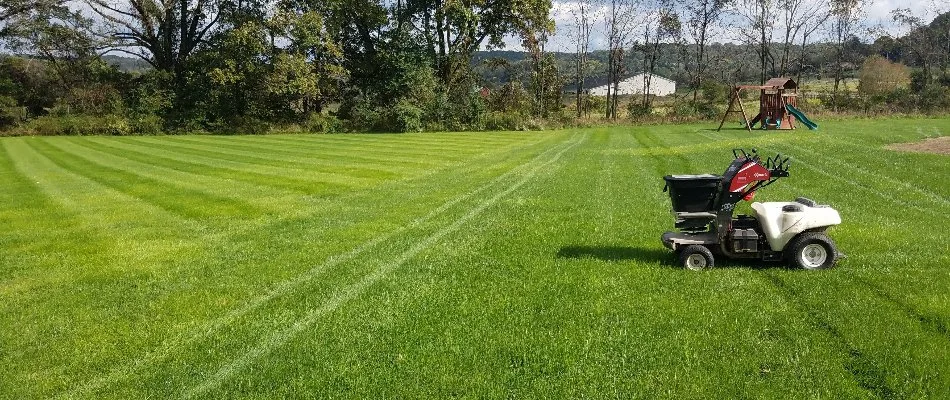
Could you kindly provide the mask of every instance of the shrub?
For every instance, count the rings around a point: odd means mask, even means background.
[[[423,125],[422,121],[423,111],[422,109],[414,105],[409,100],[400,100],[396,105],[389,110],[387,117],[386,125],[385,129],[395,132],[417,132],[422,130]]]
[[[860,82],[858,88],[859,93],[876,100],[883,101],[883,97],[892,92],[908,87],[911,82],[911,76],[908,68],[902,64],[895,63],[876,55],[867,58],[863,64],[860,71]]]
[[[128,135],[132,133],[132,129],[128,121],[124,117],[113,115],[99,117],[86,115],[62,116],[49,115],[32,120],[26,125],[24,133],[45,136],[82,135]]]
[[[652,113],[652,109],[648,106],[638,101],[634,100],[627,104],[628,117],[635,119],[640,118],[650,115]]]
[[[950,107],[950,88],[945,88],[935,84],[931,84],[926,86],[919,92],[918,97],[919,98],[918,105],[920,111],[927,112],[931,112]]]
[[[509,112],[495,111],[484,114],[482,125],[485,130],[500,131],[507,131],[520,130],[524,129],[524,125],[526,119],[522,114],[514,112]]]
[[[334,116],[330,115],[325,115],[318,113],[312,113],[304,124],[306,131],[313,133],[336,133],[341,131],[342,127],[341,121]]]
[[[0,95],[0,128],[8,127],[15,124],[25,117],[23,112],[23,108],[17,106],[16,100],[11,97]]]
[[[724,103],[730,101],[731,90],[732,88],[728,85],[711,80],[705,80],[700,84],[701,98],[707,103],[716,103],[714,104]]]

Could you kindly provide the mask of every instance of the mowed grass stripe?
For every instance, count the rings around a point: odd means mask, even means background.
[[[480,203],[449,225],[426,237],[393,260],[385,262],[359,281],[342,289],[325,303],[311,310],[301,318],[285,329],[273,332],[257,345],[238,358],[224,365],[208,378],[184,392],[184,398],[190,398],[204,396],[206,392],[215,388],[234,374],[243,370],[251,363],[282,345],[308,328],[323,316],[362,294],[365,290],[386,277],[410,259],[439,241],[447,235],[453,233],[504,197],[517,190],[530,181],[544,168],[556,163],[564,153],[579,145],[582,141],[575,138],[563,147],[549,159],[543,161],[527,171],[521,178],[500,192]]]
[[[903,326],[921,319],[918,312],[903,308],[905,316],[895,312],[899,309],[893,304],[881,303],[873,291],[853,292],[855,287],[871,290],[857,280],[846,277],[830,291],[851,293],[863,308],[876,303],[870,309],[892,311],[878,314],[859,322],[853,321],[834,323],[836,315],[864,315],[849,310],[836,312],[837,305],[819,301],[817,306],[807,306],[802,304],[801,291],[789,291],[786,287],[790,283],[784,282],[774,275],[770,280],[793,303],[799,305],[817,331],[827,333],[838,345],[838,351],[849,359],[845,367],[862,387],[876,395],[896,393],[894,388],[906,384],[901,382],[885,382],[883,376],[893,376],[894,371],[887,371],[873,365],[882,364],[880,351],[894,345],[893,343],[881,346],[877,343],[879,335],[873,334],[856,340],[854,335],[864,335],[865,331],[853,331],[848,327],[857,326],[881,327],[890,326]],[[925,339],[912,332],[903,332],[908,334],[900,342],[905,343],[916,342],[925,347],[938,346],[947,338],[933,338]],[[869,203],[853,198],[835,204],[836,208],[853,210]],[[879,219],[879,207],[869,207],[866,214],[857,212],[852,214],[863,217],[868,216]],[[920,326],[925,330],[942,335],[938,323]],[[918,355],[907,355],[904,363],[911,363],[921,357]],[[846,221],[847,226],[865,224],[859,220]],[[788,274],[789,278],[799,277],[808,278],[813,277],[799,274]],[[824,286],[835,285],[835,280],[830,281],[823,279]],[[938,354],[937,358],[945,358],[948,354]],[[808,287],[814,287],[815,282],[810,282]],[[923,339],[932,343],[919,343]],[[878,230],[876,236],[880,236],[882,232]],[[929,316],[923,319],[932,320]],[[891,352],[890,357],[897,355]],[[906,245],[913,246],[914,242]],[[838,276],[832,273],[833,278]]]
[[[412,154],[403,148],[381,149],[371,147],[365,148],[333,148],[320,143],[317,148],[309,147],[316,152],[326,152],[323,154],[344,156],[348,154],[353,154],[359,156],[363,154],[370,154],[374,157],[386,163],[405,163],[418,165],[423,168],[439,166],[465,158],[464,156],[448,156],[451,160],[446,160],[427,154]],[[172,140],[178,144],[200,145],[204,148],[209,148],[217,138],[213,137],[197,137],[187,138],[177,137]],[[237,148],[244,147],[240,152],[244,154],[256,151],[255,147],[233,143],[224,143],[222,147],[227,148],[232,152],[239,153]],[[267,153],[279,157],[284,157],[280,154]],[[316,143],[307,143],[308,146],[312,146]]]
[[[794,173],[802,181],[816,182],[823,187],[834,188],[841,188],[840,184],[844,184],[850,187],[872,194],[897,206],[914,209],[918,211],[934,215],[940,214],[937,210],[926,208],[886,193],[887,189],[880,187],[880,183],[868,184],[858,182],[853,179],[830,172],[819,166],[806,161],[798,156],[783,150],[781,142],[771,140],[766,144],[760,142],[759,149],[761,153],[780,153],[785,157],[789,157],[793,163]],[[838,191],[830,190],[825,193],[845,193],[852,199],[855,195],[853,191]],[[714,136],[728,138],[722,134],[715,134]],[[839,184],[832,183],[833,180]],[[794,168],[795,166],[804,168]]]
[[[267,141],[268,146],[279,148],[292,148],[308,157],[312,157],[316,161],[332,164],[345,163],[358,166],[367,166],[372,168],[391,169],[404,173],[412,174],[422,170],[429,170],[434,167],[438,168],[453,164],[451,162],[432,160],[428,157],[418,158],[406,158],[404,153],[397,151],[380,152],[375,149],[341,149],[325,146],[323,141],[296,141],[288,137],[274,137]]]
[[[82,398],[108,385],[131,377],[144,368],[165,359],[179,349],[216,332],[271,301],[294,291],[298,288],[319,276],[325,271],[350,260],[385,242],[396,238],[403,233],[439,216],[458,204],[479,195],[536,163],[537,160],[564,147],[564,144],[555,144],[523,164],[518,165],[471,191],[460,194],[424,215],[394,229],[371,238],[367,241],[341,254],[331,256],[321,264],[316,265],[300,274],[278,283],[271,289],[221,316],[201,325],[174,339],[164,342],[160,347],[148,352],[141,357],[90,380],[58,397],[64,398]]]
[[[5,227],[0,232],[0,297],[5,299],[4,304],[11,307],[30,298],[25,292],[36,286],[45,284],[50,279],[39,279],[31,275],[41,271],[44,278],[54,279],[53,267],[65,253],[86,253],[101,246],[102,242],[87,230],[76,225],[82,224],[68,210],[55,202],[48,193],[38,187],[45,181],[34,172],[41,164],[31,162],[30,154],[12,141],[2,141],[0,145],[0,173],[4,181],[4,190],[0,192],[0,202],[8,206],[0,208],[0,226]],[[48,235],[52,231],[59,231],[65,236],[81,239],[79,245]],[[36,166],[26,173],[19,171],[15,164]],[[7,147],[17,150],[15,157]],[[10,339],[4,343],[14,343]]]
[[[383,145],[372,142],[363,142],[359,140],[332,140],[320,143],[321,147],[335,151],[355,152],[369,152],[382,155],[389,154],[399,154],[416,157],[439,160],[443,162],[452,163],[477,154],[481,154],[492,149],[503,148],[507,146],[474,146],[468,147],[461,145],[457,147],[453,146],[439,146],[434,144],[439,142],[425,143],[414,143],[410,141],[402,142],[394,142],[390,145]],[[277,139],[311,148],[315,143],[299,137],[288,136]]]
[[[329,171],[341,171],[357,175],[384,176],[408,175],[429,168],[432,164],[415,159],[404,158],[398,159],[374,156],[375,152],[356,149],[343,152],[324,146],[322,142],[318,142],[316,147],[306,147],[277,140],[268,140],[242,141],[240,137],[225,143],[213,143],[215,147],[242,152],[256,152],[263,156],[276,159],[297,161],[313,165],[317,168]],[[209,145],[213,142],[205,141],[199,143]]]
[[[907,169],[904,164],[908,164],[913,167],[916,163],[912,162],[907,163],[913,158],[905,155],[897,159],[889,157],[889,152],[883,149],[869,149],[865,151],[873,151],[875,155],[874,159],[878,163],[869,163],[865,161],[858,161],[848,156],[849,150],[833,141],[823,140],[810,142],[801,142],[798,146],[787,142],[782,144],[796,151],[818,159],[824,164],[832,166],[828,169],[842,171],[846,174],[863,176],[874,181],[886,182],[888,186],[904,193],[911,192],[919,194],[924,200],[936,202],[940,205],[945,206],[950,205],[950,200],[944,195],[934,192],[933,189],[942,190],[947,190],[946,185],[939,185],[906,179],[895,179],[880,173],[875,172],[871,169],[890,169],[900,167]],[[917,168],[910,168],[908,172],[917,172],[908,174],[914,180],[932,178],[927,174],[921,174]]]
[[[259,149],[234,149],[229,145],[223,146],[219,144],[211,143],[204,144],[195,142],[172,141],[165,138],[135,138],[142,142],[172,151],[244,163],[256,166],[259,170],[278,174],[302,174],[312,179],[317,179],[331,183],[338,183],[353,186],[364,186],[371,185],[392,174],[384,171],[377,174],[373,174],[376,178],[354,176],[334,171],[332,166],[315,160],[264,152]],[[394,161],[393,168],[399,170],[399,165]],[[412,163],[417,161],[406,161]]]
[[[174,184],[167,184],[122,170],[102,165],[93,160],[89,160],[69,153],[49,144],[44,140],[35,140],[27,143],[55,164],[118,191],[125,193],[142,201],[189,219],[204,220],[210,218],[235,217],[240,218],[252,218],[260,215],[260,210],[247,203],[182,187]]]
[[[525,137],[531,136],[521,132],[481,132],[479,133],[441,133],[435,134],[419,133],[365,135],[329,135],[328,141],[344,143],[363,143],[383,145],[396,144],[418,146],[430,145],[437,146],[460,147],[474,149],[490,147],[500,147],[522,143]],[[294,135],[288,135],[282,137],[295,138],[309,138],[308,136]]]
[[[289,144],[293,144],[295,148],[308,151],[327,152],[334,154],[355,152],[359,153],[384,154],[394,150],[403,155],[417,155],[442,158],[449,154],[458,154],[464,157],[521,146],[534,141],[536,137],[525,135],[523,140],[501,144],[485,144],[478,146],[447,146],[443,148],[435,148],[439,152],[428,151],[421,153],[415,153],[414,149],[423,146],[427,147],[433,143],[443,143],[437,138],[428,138],[428,141],[413,141],[402,135],[396,135],[400,139],[396,141],[388,141],[393,144],[384,148],[384,153],[373,147],[378,142],[361,140],[351,141],[345,138],[339,139],[334,136],[317,136],[313,137],[274,135],[276,136],[259,137],[243,136],[236,139],[243,143],[266,144],[278,144],[285,147]]]
[[[890,178],[881,174],[873,172],[836,160],[834,156],[827,155],[828,144],[815,144],[825,148],[825,155],[813,150],[788,143],[781,143],[779,148],[790,149],[783,153],[794,154],[795,159],[829,172],[833,171],[835,175],[839,176],[843,179],[853,181],[858,185],[870,188],[883,192],[897,192],[910,201],[935,203],[934,205],[939,208],[950,208],[950,201],[934,192],[922,188],[918,185],[913,185],[903,181]]]
[[[200,175],[205,175],[227,180],[231,180],[266,188],[272,188],[276,193],[270,194],[280,196],[292,193],[302,193],[324,195],[330,195],[342,193],[349,190],[349,186],[314,180],[304,179],[284,174],[266,174],[255,171],[254,165],[231,161],[179,153],[154,147],[150,148],[118,141],[111,138],[89,139],[90,143],[94,143],[98,150],[133,160]]]
[[[845,370],[849,371],[860,386],[866,389],[870,387],[866,381],[866,377],[855,372],[856,371],[845,364]],[[800,301],[795,294],[784,291],[782,287],[777,287],[777,293],[787,298],[791,304],[798,304]],[[839,345],[836,350],[844,357],[852,357],[853,363],[853,355],[856,349],[850,346]],[[822,320],[819,320],[823,321],[817,324],[810,322],[821,332],[838,332],[838,330]],[[802,316],[800,322],[805,322],[814,320],[817,310],[804,310],[807,316]],[[837,342],[847,344],[846,340],[839,332],[835,335],[831,335],[832,339]],[[864,373],[871,374],[878,376],[882,374],[880,371],[864,369]],[[775,280],[763,280],[766,285],[775,284]],[[885,385],[883,391],[888,393],[891,392]],[[867,362],[866,356],[860,360]],[[724,264],[729,265],[728,260]],[[696,171],[696,173],[704,171]]]
[[[366,140],[345,135],[341,135],[320,142],[328,147],[344,151],[372,150],[378,152],[398,151],[404,154],[415,156],[465,157],[466,155],[475,154],[489,148],[502,147],[496,145],[474,144],[454,144],[442,141],[437,138],[427,138],[423,140],[416,140],[411,136],[400,136],[399,140],[386,141],[376,140]],[[283,139],[299,142],[312,142],[309,137],[293,136],[284,136]],[[251,141],[256,138],[248,137]]]
[[[845,369],[854,375],[854,378],[859,385],[869,390],[876,388],[880,389],[884,393],[891,393],[894,391],[881,383],[871,384],[867,380],[877,380],[877,378],[864,376],[864,374],[870,374],[876,376],[884,376],[886,373],[876,369],[868,369],[867,365],[873,365],[874,361],[865,356],[855,359],[854,355],[858,350],[850,345],[839,345],[837,349],[842,356],[851,357],[851,363],[860,361],[866,365],[859,372],[845,364]],[[819,317],[819,323],[811,323],[821,332],[831,332],[835,334],[830,336],[837,342],[847,344],[847,339],[839,332],[839,328],[836,328],[816,315],[822,311],[805,309],[804,312],[811,316],[803,320],[811,320]],[[788,298],[793,304],[801,302],[794,294],[780,289],[778,293]],[[766,281],[775,285],[775,279]],[[851,287],[853,282],[849,282],[845,287]],[[871,299],[865,299],[865,303],[870,302]],[[875,394],[879,393],[872,390]]]
[[[826,284],[818,284],[813,277],[800,277],[788,273],[789,279],[780,278],[776,274],[768,277],[775,286],[786,293],[789,299],[807,314],[809,321],[816,330],[827,334],[837,342],[839,351],[850,360],[844,366],[863,388],[876,395],[922,392],[950,394],[946,379],[939,379],[931,374],[931,367],[950,357],[950,339],[932,326],[922,324],[916,310],[910,315],[896,304],[876,295],[872,289],[844,274],[821,278]],[[827,294],[836,291],[850,293],[855,302],[827,302]],[[881,335],[880,332],[894,326],[905,326],[917,328]],[[900,372],[910,375],[903,379],[896,379]],[[864,309],[876,310],[872,314],[857,311]],[[855,287],[865,289],[856,293]],[[813,289],[817,286],[823,290],[817,291]]]
[[[272,188],[251,185],[237,184],[228,177],[221,178],[195,172],[184,171],[180,169],[181,165],[176,163],[166,166],[161,165],[151,160],[141,161],[122,155],[117,155],[111,152],[100,150],[100,146],[91,145],[74,140],[66,141],[57,140],[49,142],[54,147],[106,167],[124,171],[159,182],[166,186],[175,185],[213,196],[221,196],[237,203],[248,203],[262,210],[277,211],[293,204],[286,204],[287,198],[273,197],[274,192]]]

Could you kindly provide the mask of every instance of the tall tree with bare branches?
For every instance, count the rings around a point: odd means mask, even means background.
[[[832,44],[834,49],[834,61],[833,65],[834,73],[834,84],[832,96],[834,106],[836,110],[839,102],[839,94],[840,84],[844,77],[845,57],[845,48],[849,40],[858,32],[863,16],[863,9],[866,3],[862,0],[831,0],[830,5],[830,24],[829,28],[832,40]]]
[[[776,0],[740,0],[733,8],[733,12],[739,19],[734,27],[739,36],[740,41],[754,48],[759,62],[759,81],[763,84],[770,74],[774,74],[774,58],[770,48],[773,38],[775,23],[774,15],[776,8]]]
[[[190,57],[215,27],[221,14],[219,7],[221,2],[213,0],[123,0],[118,3],[110,0],[84,0],[108,25],[107,34],[115,40],[114,50],[134,55],[143,59],[156,69],[174,74],[177,83],[181,85],[185,72],[185,67]]]
[[[687,68],[687,75],[690,76],[693,89],[693,102],[697,100],[697,95],[708,66],[707,44],[712,36],[714,26],[718,23],[728,7],[733,0],[689,0],[684,5],[684,16],[686,20],[687,31],[695,47],[695,54],[693,60],[693,65]]]
[[[584,105],[586,101],[585,86],[588,70],[589,50],[591,39],[591,34],[596,18],[597,11],[592,0],[580,0],[571,10],[574,25],[572,34],[575,46],[574,67],[575,98],[576,110],[576,117],[581,118],[584,113]]]
[[[623,74],[625,73],[624,52],[631,42],[634,25],[640,10],[640,0],[611,0],[606,8],[605,17],[608,46],[607,87],[607,97],[606,118],[611,119],[616,119],[619,102],[619,83]]]

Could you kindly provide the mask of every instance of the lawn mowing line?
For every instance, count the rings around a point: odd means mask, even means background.
[[[429,161],[434,157],[439,156],[439,154],[412,154],[401,149],[382,149],[372,146],[366,146],[367,148],[361,149],[357,148],[349,149],[335,149],[344,153],[338,155],[363,152],[378,155],[382,155],[395,156],[381,159],[385,162],[390,163],[414,163],[427,167],[443,165],[443,161]],[[165,141],[181,145],[189,145],[213,151],[220,149],[226,149],[231,150],[231,154],[238,154],[249,155],[250,157],[261,158],[271,160],[278,160],[282,159],[281,154],[272,154],[278,158],[263,157],[259,149],[252,146],[236,144],[235,143],[227,144],[216,143],[209,141],[194,140],[194,138],[182,137],[178,137]],[[458,160],[446,160],[445,162],[457,161],[465,159],[465,157],[459,157]],[[243,150],[234,147],[239,146],[246,148]],[[336,153],[330,153],[331,157],[337,155]],[[327,148],[323,146],[324,153],[326,153]]]
[[[344,165],[349,169],[379,173],[392,173],[392,170],[400,164],[418,164],[419,168],[411,168],[401,167],[408,173],[414,172],[421,168],[427,168],[435,164],[414,158],[410,159],[403,157],[398,158],[374,157],[365,154],[377,154],[377,152],[364,149],[347,149],[343,150],[321,145],[316,147],[302,146],[296,143],[284,142],[277,140],[269,140],[265,142],[261,140],[251,141],[234,138],[225,143],[214,143],[215,148],[226,149],[243,153],[249,151],[256,155],[263,156],[270,160],[281,161],[288,159],[287,154],[293,155],[292,159],[320,167],[334,169]],[[353,161],[346,164],[340,163],[340,159],[353,159]],[[211,145],[211,142],[195,142],[188,143]],[[400,156],[407,156],[407,153],[399,153]],[[363,153],[357,156],[353,153]]]
[[[711,140],[714,141],[722,140],[722,138],[720,138],[718,139],[704,132],[698,131],[695,132],[699,134],[699,135]]]
[[[200,396],[217,387],[235,373],[242,370],[259,358],[268,354],[309,327],[324,315],[335,310],[350,300],[360,295],[370,287],[387,276],[397,268],[447,235],[453,233],[502,198],[517,190],[530,181],[544,168],[558,161],[564,153],[583,142],[583,140],[574,140],[558,152],[549,160],[537,165],[516,182],[492,197],[480,203],[451,224],[430,235],[401,254],[394,261],[382,265],[359,281],[343,289],[320,307],[313,309],[287,329],[273,332],[265,339],[238,358],[222,366],[212,375],[197,385],[185,391],[182,397],[191,398]]]
[[[481,140],[452,140],[457,138],[435,133],[423,133],[412,135],[401,134],[395,135],[381,135],[387,140],[381,140],[377,138],[368,139],[364,136],[344,135],[332,135],[326,142],[334,142],[343,145],[354,145],[371,144],[375,145],[398,144],[408,144],[414,147],[436,145],[434,146],[456,149],[462,148],[467,149],[472,149],[478,147],[490,148],[491,147],[500,147],[518,143],[522,140],[508,140],[488,142]],[[493,135],[492,138],[498,138],[502,135],[488,133],[483,135]],[[308,137],[294,136],[287,137],[305,139]]]
[[[790,306],[805,315],[807,323],[815,329],[826,333],[835,341],[839,351],[847,355],[849,361],[842,367],[851,374],[856,383],[865,390],[879,398],[886,399],[898,398],[897,393],[887,384],[885,371],[877,368],[874,362],[849,343],[842,333],[835,327],[816,313],[804,307],[800,302],[796,301],[800,296],[780,278],[773,273],[767,271],[764,276],[769,283],[779,291],[781,295],[787,299]]]
[[[215,141],[187,137],[172,141],[165,141],[169,144],[176,144],[180,146],[198,146],[203,149],[221,150],[222,153],[249,156],[279,162],[285,162],[290,159],[298,163],[306,163],[317,167],[334,169],[342,165],[339,161],[344,158],[356,159],[346,165],[350,168],[372,171],[386,172],[396,163],[417,164],[423,167],[429,167],[435,163],[426,161],[405,152],[379,151],[372,149],[344,149],[323,145],[310,147],[291,142],[282,142],[276,139],[266,141],[237,138],[219,139]],[[399,157],[381,157],[371,156],[376,154],[389,155],[395,155]],[[367,160],[372,162],[372,167],[366,168]]]
[[[837,166],[850,169],[850,170],[863,173],[875,179],[886,181],[890,184],[902,186],[908,190],[915,191],[944,205],[950,204],[950,201],[935,193],[918,188],[905,182],[901,181],[870,171],[865,170],[836,160],[830,157],[824,157],[809,149],[794,145],[786,142],[781,145],[796,149],[802,152],[808,153],[820,159]]]
[[[326,154],[320,159],[295,157],[291,158],[279,153],[263,152],[259,149],[241,150],[227,145],[209,144],[164,140],[159,140],[152,138],[141,138],[140,141],[151,143],[167,150],[200,155],[207,157],[252,165],[265,166],[286,170],[297,170],[310,171],[314,169],[325,169],[333,167],[332,161],[338,158],[343,159],[367,160],[382,167],[391,166],[395,169],[404,169],[403,165],[410,164],[416,164],[411,171],[430,168],[435,164],[413,159],[394,159],[386,158],[382,159],[371,157],[340,154]],[[384,165],[377,164],[380,162],[389,163]]]
[[[243,199],[260,199],[265,195],[269,194],[265,188],[255,185],[256,190],[235,190],[249,188],[245,185],[235,185],[227,179],[182,170],[136,160],[109,152],[100,150],[92,146],[75,141],[71,141],[72,146],[68,149],[60,144],[52,144],[57,148],[73,155],[87,160],[101,166],[118,169],[134,175],[160,182],[165,182],[169,186],[179,185],[186,188],[212,196],[220,196],[238,203],[246,203]],[[279,211],[265,204],[251,207],[263,207],[275,212]]]
[[[315,187],[323,186],[327,189],[350,189],[345,185],[306,179],[299,179],[287,176],[259,172],[243,168],[222,166],[221,160],[213,161],[199,161],[199,159],[210,160],[199,156],[185,156],[171,151],[151,149],[151,152],[144,152],[140,147],[109,139],[103,141],[83,138],[96,145],[98,150],[109,153],[122,158],[145,163],[153,162],[164,167],[208,177],[217,177],[241,182],[288,195],[307,193],[313,193]],[[248,165],[235,162],[224,161],[226,163]]]
[[[221,161],[248,166],[268,165],[274,168],[286,169],[288,165],[293,166],[300,164],[305,164],[324,169],[331,168],[338,164],[339,159],[350,159],[354,160],[343,165],[350,167],[396,175],[403,172],[410,173],[418,170],[420,168],[407,168],[387,160],[364,156],[341,155],[333,154],[329,155],[311,154],[306,159],[285,157],[280,155],[282,149],[270,149],[277,153],[263,153],[258,149],[252,153],[254,159],[265,160],[268,164],[246,161],[248,152],[236,150],[238,154],[232,152],[210,151],[205,147],[198,148],[187,144],[167,141],[159,142],[148,141],[144,138],[131,139],[127,138],[115,138],[115,140],[130,146],[140,147],[149,150],[158,149],[165,152],[194,155],[210,160]],[[226,156],[230,156],[242,159],[241,161],[231,158],[222,158]],[[275,163],[280,165],[275,167]]]
[[[923,212],[941,216],[943,215],[934,210],[920,207],[914,204],[904,202],[900,200],[874,189],[860,184],[855,181],[848,179],[829,173],[818,167],[809,164],[800,159],[790,156],[790,159],[798,164],[802,165],[811,170],[829,178],[843,182],[859,188],[899,205],[917,210]],[[768,147],[774,149],[776,149],[774,145]]]
[[[461,154],[475,152],[495,147],[503,147],[503,145],[494,146],[488,145],[474,145],[470,143],[464,144],[460,143],[458,144],[448,143],[443,141],[426,138],[419,140],[404,136],[397,136],[399,140],[394,140],[383,142],[372,140],[364,140],[360,138],[346,137],[342,137],[338,139],[322,142],[323,144],[352,150],[359,150],[369,147],[385,149],[402,150],[407,150],[425,155],[438,154],[444,154],[448,152]],[[305,140],[302,140],[297,143],[311,143]]]
[[[49,184],[50,178],[43,180],[34,175],[28,174],[26,170],[34,171],[39,164],[48,163],[47,169],[57,169],[57,176],[64,176],[76,181],[83,182],[85,187],[97,187],[104,192],[111,192],[113,199],[123,199],[154,212],[164,214],[163,219],[167,218],[183,222],[188,221],[176,213],[172,213],[160,206],[144,200],[138,197],[113,188],[77,173],[57,163],[49,157],[34,149],[28,142],[39,139],[29,138],[15,142],[11,141],[5,143],[15,146],[19,143],[21,147],[18,156],[28,156],[32,154],[33,161],[28,169],[18,165],[15,160],[11,160],[16,168],[26,179],[36,183],[38,189],[54,203],[62,204],[66,208],[70,210],[82,209],[83,205],[79,203],[67,192],[57,189],[52,189]],[[14,153],[7,148],[9,153]]]
[[[884,288],[872,282],[857,276],[851,276],[849,280],[855,281],[864,285],[877,297],[890,303],[900,310],[910,319],[919,322],[920,325],[940,335],[946,339],[950,339],[950,329],[944,322],[937,318],[926,316],[919,312],[914,308],[890,295]]]
[[[157,174],[137,169],[133,169],[128,165],[114,164],[116,159],[123,160],[125,159],[78,144],[74,146],[67,146],[59,140],[43,140],[43,145],[84,163],[94,165],[104,169],[113,171],[119,174],[129,176],[136,180],[143,180],[152,182],[159,188],[179,188],[211,204],[222,204],[242,213],[258,214],[262,211],[259,206],[241,200],[244,196],[231,196],[225,195],[218,191],[207,191],[208,185],[191,185],[189,179],[171,179],[165,174]],[[154,165],[128,160],[129,164],[154,168],[168,170],[176,174],[182,174],[197,178],[195,174],[172,170]]]
[[[398,228],[375,237],[342,254],[330,257],[321,264],[277,284],[274,288],[221,316],[192,329],[191,333],[183,334],[165,342],[157,348],[130,363],[124,364],[116,368],[56,397],[61,398],[86,398],[93,391],[128,377],[152,363],[166,358],[176,349],[200,339],[225,326],[274,299],[289,293],[318,276],[324,271],[352,259],[366,251],[408,230],[416,227],[440,215],[457,204],[483,192],[523,170],[528,168],[539,160],[563,147],[569,148],[578,143],[564,142],[553,146],[524,163],[517,166],[477,188],[452,199],[426,214]]]
[[[442,149],[422,153],[414,151],[415,147],[419,145],[411,142],[398,142],[399,146],[378,146],[372,142],[363,142],[371,145],[351,146],[339,146],[339,140],[297,140],[293,137],[275,137],[268,140],[253,140],[249,138],[240,141],[244,143],[258,145],[283,146],[294,145],[294,149],[306,155],[310,154],[314,151],[334,155],[341,150],[348,153],[363,152],[376,146],[388,150],[386,153],[394,153],[402,155],[429,157],[439,157],[451,162],[465,159],[477,154],[483,154],[523,145],[524,140],[505,145],[458,148],[449,147]],[[453,158],[445,158],[445,153],[456,154],[460,156]]]
[[[129,173],[120,169],[105,166],[62,150],[42,139],[37,139],[26,144],[58,166],[71,171],[81,171],[76,173],[100,184],[135,198],[144,203],[152,205],[184,219],[200,219],[223,216],[221,212],[214,212],[198,207],[184,207],[184,203],[171,201],[161,194],[167,194],[170,187],[164,185],[152,179]],[[220,210],[222,205],[226,206],[225,214],[250,216],[252,214],[259,214],[260,210],[246,203],[185,188],[179,186],[176,195],[186,194],[189,198],[200,199],[199,205],[215,205],[220,206],[215,210]],[[153,190],[154,197],[147,198],[129,191],[130,187],[139,186],[128,180],[131,176],[153,183],[147,187]],[[89,168],[72,168],[67,165],[77,163],[104,171],[112,177],[104,177],[99,174],[89,171]],[[50,156],[49,151],[60,156]],[[119,189],[124,186],[125,190]]]
[[[846,183],[858,188],[876,195],[881,198],[902,206],[938,216],[945,217],[945,214],[928,208],[924,208],[914,204],[905,202],[872,188],[863,185],[853,180],[841,177],[837,175],[827,172],[820,168],[807,163],[800,159],[794,157],[790,157],[791,160],[819,174],[838,181]]]
[[[179,152],[195,154],[207,157],[217,158],[234,161],[238,157],[244,164],[276,168],[281,170],[302,171],[310,177],[326,182],[337,183],[352,186],[356,185],[361,186],[375,184],[379,179],[342,173],[333,171],[325,164],[318,164],[308,160],[296,157],[292,158],[275,154],[275,158],[263,156],[261,150],[253,148],[243,151],[235,149],[229,149],[227,145],[208,145],[183,141],[173,141],[142,137],[140,141],[148,141],[166,149],[170,148],[177,148]],[[220,156],[229,156],[229,158],[213,157],[214,153]]]

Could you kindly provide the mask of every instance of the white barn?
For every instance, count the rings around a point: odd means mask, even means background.
[[[618,85],[619,95],[642,94],[644,89],[644,81],[646,76],[651,74],[643,73],[621,80]],[[650,93],[657,96],[665,96],[673,94],[676,89],[676,82],[654,74],[650,77]],[[606,96],[608,85],[603,85],[589,89],[589,94],[599,96]]]

